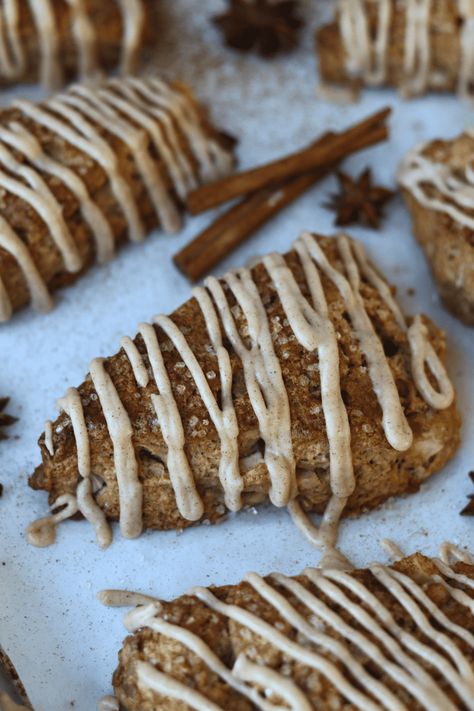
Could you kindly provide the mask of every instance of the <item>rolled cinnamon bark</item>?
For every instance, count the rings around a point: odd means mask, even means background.
[[[95,260],[102,262],[112,257],[115,249],[127,239],[140,242],[149,231],[159,226],[171,233],[180,227],[180,211],[189,190],[208,180],[214,180],[228,172],[233,164],[233,158],[224,138],[210,124],[202,107],[197,104],[189,90],[181,85],[167,83],[157,78],[144,80],[130,78],[112,80],[92,88],[79,85],[38,105],[20,99],[0,114],[0,188],[2,192],[0,207],[0,320],[7,320],[12,312],[31,301],[36,308],[46,311],[51,305],[50,291],[69,283],[87,270]]]
[[[365,0],[339,0],[335,21],[319,29],[316,34],[316,46],[319,57],[320,73],[325,83],[349,86],[356,90],[364,85],[373,86],[389,85],[398,87],[406,98],[429,90],[455,91],[472,99],[474,95],[474,3],[461,0]]]
[[[126,75],[135,69],[141,50],[155,39],[153,29],[156,25],[153,0],[38,0],[10,0],[0,5],[0,85],[40,81],[50,89],[57,89],[67,80],[78,77],[82,79],[96,77],[99,72],[117,67]]]

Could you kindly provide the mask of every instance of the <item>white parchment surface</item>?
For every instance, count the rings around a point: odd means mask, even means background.
[[[28,546],[23,532],[30,520],[47,513],[46,494],[33,492],[26,485],[27,477],[40,462],[36,441],[46,419],[56,417],[55,401],[68,387],[80,384],[93,357],[115,353],[122,335],[135,333],[137,324],[158,312],[168,313],[189,296],[189,285],[171,264],[171,256],[209,221],[209,215],[189,220],[180,236],[151,235],[144,245],[126,247],[110,265],[94,269],[75,285],[57,295],[57,308],[45,316],[26,310],[0,329],[0,394],[12,395],[10,412],[20,418],[9,441],[0,444],[0,480],[6,488],[0,502],[0,642],[12,658],[37,711],[92,711],[99,696],[110,691],[111,677],[124,633],[121,611],[103,609],[94,596],[103,587],[125,587],[164,597],[180,595],[192,584],[236,583],[247,571],[295,573],[319,557],[292,524],[286,511],[267,508],[239,513],[217,527],[200,526],[182,533],[149,533],[134,541],[122,540],[117,529],[112,546],[104,553],[95,545],[93,530],[86,522],[70,522],[59,529],[56,545],[42,551]],[[270,62],[224,50],[208,17],[225,6],[218,0],[173,0],[162,13],[162,39],[152,67],[191,83],[199,97],[210,104],[215,121],[239,138],[238,153],[241,167],[249,167],[305,145],[323,131],[341,128],[387,104],[393,105],[392,138],[387,144],[349,159],[345,168],[353,174],[370,164],[379,183],[394,187],[394,171],[403,153],[422,139],[453,136],[474,121],[474,110],[451,96],[431,96],[404,103],[391,91],[367,91],[359,104],[335,105],[318,98],[316,67],[309,30],[301,49],[291,56]],[[412,238],[410,219],[399,196],[391,205],[381,232],[353,228],[350,233],[363,241],[372,257],[398,287],[399,299],[408,314],[423,310],[448,332],[449,369],[456,386],[463,419],[463,446],[453,461],[412,497],[392,501],[377,511],[342,524],[341,545],[357,565],[385,557],[378,540],[390,536],[407,552],[418,550],[434,554],[445,539],[464,544],[474,544],[474,520],[458,516],[471,489],[467,474],[474,466],[474,330],[464,327],[441,306],[421,250]],[[274,250],[287,250],[302,228],[332,234],[334,216],[320,205],[336,186],[333,176],[308,193],[230,257],[216,272],[245,263],[251,256]],[[306,2],[309,25],[316,25],[327,3]],[[41,91],[23,88],[0,96],[5,105],[15,95],[39,98]]]

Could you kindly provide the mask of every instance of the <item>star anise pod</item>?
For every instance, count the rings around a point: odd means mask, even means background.
[[[461,515],[469,515],[474,516],[474,494],[473,494],[468,497],[469,498],[469,502],[463,510],[461,511]],[[474,485],[474,471],[470,471],[469,476]]]
[[[0,440],[8,439],[8,435],[2,429],[12,425],[17,422],[17,418],[11,416],[4,412],[9,402],[9,397],[0,398]]]
[[[336,212],[336,224],[340,226],[357,223],[365,225],[375,229],[379,228],[380,221],[384,216],[384,206],[394,196],[394,192],[383,187],[373,185],[371,169],[367,167],[358,178],[354,178],[341,171],[337,172],[340,188],[339,193],[330,194],[330,200],[323,206]]]
[[[299,29],[303,26],[303,21],[298,14],[299,4],[296,0],[230,0],[230,5],[228,11],[213,18],[213,22],[223,33],[227,46],[242,51],[255,51],[264,57],[271,57],[280,52],[286,52],[297,46]]]

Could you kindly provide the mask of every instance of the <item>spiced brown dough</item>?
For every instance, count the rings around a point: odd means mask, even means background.
[[[325,644],[312,641],[246,581],[237,585],[209,588],[213,595],[220,601],[247,611],[264,621],[288,640],[301,645],[304,652],[312,652],[325,662],[335,663],[343,679],[365,693],[376,708],[390,708],[370,694],[354,664],[359,663],[372,680],[387,689],[403,708],[420,711],[435,707],[421,702],[409,693],[403,682],[396,681],[388,669],[388,658],[401,671],[403,665],[372,632],[371,625],[376,621],[392,633],[396,625],[405,637],[391,636],[392,650],[396,638],[411,658],[412,680],[419,675],[415,665],[421,663],[431,682],[445,694],[452,708],[465,709],[454,683],[450,684],[428,656],[439,653],[447,665],[451,660],[446,647],[448,637],[456,650],[461,651],[472,673],[474,669],[474,649],[454,630],[439,625],[422,602],[419,606],[432,629],[420,630],[419,619],[412,617],[406,606],[407,588],[400,586],[401,593],[389,591],[368,568],[350,571],[350,578],[373,595],[372,601],[362,603],[358,594],[336,580],[327,578],[348,600],[366,611],[365,626],[343,602],[338,603],[304,574],[291,578],[327,607],[320,614],[306,605],[273,576],[266,577],[264,581],[274,589],[312,626],[316,635],[321,633],[340,644],[353,661],[339,662]],[[329,680],[327,672],[319,671],[277,647],[255,631],[209,607],[205,602],[193,596],[192,592],[169,602],[162,602],[156,617],[191,633],[203,640],[230,672],[238,659],[243,656],[260,667],[278,673],[295,685],[310,708],[320,711],[367,709],[363,703],[352,702]],[[137,676],[139,664],[145,662],[226,711],[251,711],[261,708],[211,670],[201,657],[166,629],[161,632],[144,625],[124,641],[113,678],[114,693],[122,711],[190,711],[195,707],[149,688]],[[448,620],[474,634],[474,616],[467,606],[452,598],[444,586],[446,582],[464,593],[467,600],[474,598],[474,588],[457,582],[442,574],[433,560],[418,553],[391,565],[386,571],[404,574]],[[262,697],[281,704],[281,696],[262,684],[249,682],[247,687],[258,689]],[[337,615],[360,639],[350,638],[328,621],[328,613]],[[474,565],[458,561],[451,570],[474,582]],[[376,662],[371,642],[385,655],[386,665]],[[408,635],[425,647],[423,651],[405,645]],[[376,617],[383,607],[392,618],[393,625]],[[445,634],[443,645],[434,642],[435,632]],[[436,708],[449,708],[438,701]],[[372,622],[367,627],[367,613]]]
[[[420,93],[427,90],[438,91],[455,91],[459,86],[462,61],[462,30],[466,22],[459,12],[460,3],[450,0],[433,0],[430,4],[427,35],[429,51],[428,71],[426,78],[417,89],[409,88],[410,73],[405,70],[406,16],[408,3],[400,0],[390,0],[389,4],[391,13],[385,59],[386,74],[383,79],[368,81],[365,72],[359,66],[351,72],[348,67],[348,56],[342,36],[338,19],[318,29],[315,35],[315,45],[319,60],[320,75],[325,83],[345,86],[355,89],[371,84],[395,86],[403,90],[405,94]],[[379,1],[361,0],[367,22],[370,37],[374,38],[377,30]],[[466,85],[461,90],[468,92],[473,88]],[[374,62],[374,53],[372,49],[370,61]]]
[[[0,216],[15,233],[28,252],[46,291],[51,292],[73,282],[86,272],[98,258],[98,240],[104,240],[104,228],[95,229],[78,193],[74,191],[56,171],[64,167],[79,178],[84,190],[110,230],[113,244],[107,259],[126,241],[134,238],[124,208],[126,204],[115,188],[111,178],[122,181],[130,193],[145,235],[157,227],[163,227],[162,217],[140,170],[137,144],[145,142],[145,157],[151,167],[153,183],[162,182],[164,196],[158,200],[172,217],[166,231],[174,231],[179,228],[185,190],[217,177],[230,170],[233,162],[229,139],[214,128],[205,111],[186,86],[151,78],[145,79],[117,79],[95,85],[85,99],[81,93],[90,90],[78,85],[37,105],[47,118],[42,124],[24,108],[13,107],[0,110],[0,151],[7,149],[17,162],[13,167],[0,155],[0,184],[3,189],[0,204]],[[41,199],[34,185],[32,199],[12,191],[6,180],[12,178],[20,185],[32,189],[23,169],[34,169],[37,180],[41,179],[50,192],[77,252],[78,269],[67,268],[64,257],[54,239],[51,226],[58,217],[48,206],[47,218],[42,216],[33,198]],[[9,306],[1,318],[6,319],[14,311],[29,303],[33,295],[16,248],[9,248],[1,237],[0,242],[0,285],[5,289]],[[125,102],[130,111],[140,110],[144,122],[148,120],[167,146],[167,157],[148,129],[123,109],[111,106],[111,100]],[[40,144],[33,154],[29,146],[20,149],[11,142],[24,130]],[[187,166],[184,188],[178,193],[176,180],[172,170],[174,165]],[[64,130],[74,130],[83,147],[61,134],[51,123],[59,120]],[[111,111],[115,114],[106,117],[105,124],[111,126],[108,131],[90,111]],[[130,144],[113,131],[122,121],[125,125]],[[204,167],[196,146],[209,153],[209,165]],[[58,113],[58,102],[75,113],[69,118]],[[90,128],[104,142],[105,148],[89,137]],[[87,112],[65,102],[80,101],[88,107]],[[108,166],[98,161],[105,156],[105,149],[112,152]],[[8,144],[2,136],[4,130],[15,136]],[[158,106],[164,100],[173,102],[172,108]],[[176,107],[187,112],[187,124]],[[78,122],[84,120],[88,123],[83,133]],[[55,162],[53,168],[46,166],[45,159]],[[36,308],[51,308],[49,303]],[[104,99],[104,92],[108,92],[109,99]],[[45,155],[37,157],[37,150]]]
[[[382,344],[401,399],[401,403],[414,437],[412,446],[405,452],[395,451],[387,441],[381,422],[381,409],[366,366],[366,360],[352,329],[345,304],[334,284],[323,274],[321,278],[328,303],[330,318],[338,335],[342,397],[348,412],[356,487],[347,504],[346,513],[359,514],[380,504],[390,496],[415,492],[426,478],[443,467],[458,448],[460,421],[454,404],[443,410],[432,409],[420,396],[413,380],[407,334],[399,325],[378,291],[362,278],[361,293],[368,313]],[[322,513],[330,496],[329,451],[321,400],[320,380],[316,353],[303,348],[294,336],[265,267],[260,263],[251,270],[263,302],[288,395],[291,417],[291,434],[301,502],[305,509]],[[163,529],[182,528],[193,523],[179,515],[167,465],[167,448],[150,398],[158,390],[153,378],[145,388],[138,387],[127,354],[122,350],[105,361],[105,367],[130,418],[133,446],[138,462],[138,476],[143,488],[143,523],[145,528]],[[155,328],[185,434],[185,451],[204,506],[203,520],[217,522],[225,513],[223,489],[217,476],[221,453],[219,437],[187,368],[160,328]],[[247,393],[241,361],[226,338],[223,343],[230,355],[233,379],[233,398],[239,428],[238,447],[244,485],[243,503],[251,506],[267,500],[270,484],[258,423]],[[111,522],[119,520],[119,501],[113,446],[94,387],[89,377],[78,387],[88,432],[96,501]],[[43,462],[29,479],[32,488],[46,490],[51,505],[63,494],[75,495],[80,480],[75,438],[69,417],[62,413],[52,425],[52,456],[45,443],[44,434],[39,440]],[[185,336],[208,380],[212,392],[219,402],[221,388],[217,359],[210,342],[202,312],[193,297],[173,312],[171,318]],[[305,297],[310,298],[301,262],[293,250],[284,257]],[[334,238],[316,237],[317,242],[333,265],[343,271]],[[428,319],[423,318],[429,330],[429,340],[443,360],[445,352],[445,335]],[[246,321],[227,287],[224,294],[234,314],[239,331],[245,337]],[[150,366],[141,335],[134,340],[146,367]]]
[[[22,682],[11,660],[1,646],[0,649],[0,670],[5,671],[7,677],[15,688],[22,702],[27,706],[24,707],[30,709],[32,708]]]
[[[443,205],[452,207],[455,203],[441,194],[438,188],[428,179],[421,184],[429,199],[441,201],[441,210],[423,204],[404,184],[403,175],[401,174],[402,192],[412,217],[414,235],[422,247],[429,263],[443,301],[450,310],[467,325],[474,325],[474,228],[462,220],[467,219],[474,226],[474,208],[456,206],[460,212],[458,218],[443,211]],[[420,155],[447,169],[452,176],[465,180],[463,177],[472,164],[474,157],[474,137],[463,133],[454,139],[446,141],[436,140],[426,144]]]
[[[76,33],[73,4],[84,6],[86,17],[94,31],[95,35],[93,41],[97,67],[91,73],[114,70],[120,66],[124,44],[124,13],[120,0],[83,0],[79,3],[72,3],[65,0],[47,0],[46,5],[51,8],[54,30],[49,31],[45,42],[56,40],[55,52],[60,68],[60,80],[69,81],[80,76],[80,52]],[[0,60],[0,85],[9,85],[19,83],[35,83],[41,80],[41,69],[44,58],[44,51],[40,29],[31,8],[30,0],[14,0],[18,13],[18,42],[24,56],[24,65],[21,71],[10,76]],[[139,29],[139,56],[156,41],[158,22],[156,0],[137,0],[145,15]],[[14,51],[8,35],[7,12],[3,6],[0,10],[5,44],[10,55],[14,59]]]

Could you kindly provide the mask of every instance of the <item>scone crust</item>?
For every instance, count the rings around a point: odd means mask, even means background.
[[[429,27],[431,67],[427,90],[446,91],[454,91],[458,85],[461,60],[460,20],[456,3],[449,0],[432,0]],[[338,22],[335,21],[318,29],[315,35],[315,44],[322,79],[329,84],[339,84],[358,89],[365,83],[362,78],[351,77],[348,73],[346,66],[347,57]],[[387,72],[384,84],[401,88],[406,78],[404,67],[405,8],[407,4],[392,0],[392,16],[387,47]],[[370,29],[374,32],[377,25],[377,3],[365,3]]]
[[[474,325],[474,230],[460,223],[450,215],[423,205],[408,189],[402,187],[402,192],[412,217],[414,234],[423,249],[430,266],[441,296],[448,309],[468,325]],[[463,171],[471,163],[474,156],[474,137],[464,134],[451,141],[437,140],[429,143],[421,154],[438,163],[442,163],[449,167],[454,175]],[[445,200],[434,186],[427,184],[425,188],[429,197]],[[474,217],[473,209],[470,217]]]
[[[419,395],[411,374],[410,351],[406,333],[400,328],[377,290],[364,280],[361,289],[367,310],[382,341],[414,439],[412,447],[406,452],[395,451],[387,441],[381,422],[381,409],[371,383],[364,356],[354,335],[343,300],[333,283],[322,276],[331,317],[338,335],[342,394],[349,416],[356,487],[348,502],[346,514],[357,514],[376,506],[392,496],[416,491],[425,479],[444,466],[458,447],[460,421],[454,404],[444,410],[433,410]],[[298,472],[300,496],[303,508],[322,513],[330,497],[329,450],[322,408],[317,356],[300,345],[293,334],[265,267],[260,263],[253,270],[253,277],[264,303],[290,404],[292,443]],[[106,368],[131,419],[133,430],[133,445],[138,458],[139,477],[144,489],[143,526],[158,529],[181,528],[192,524],[179,514],[166,463],[167,450],[150,397],[157,389],[153,381],[144,389],[138,388],[128,359],[123,350],[106,361]],[[203,519],[215,522],[225,514],[224,495],[218,477],[220,444],[218,435],[188,370],[161,330],[156,330],[186,436],[185,448],[204,507]],[[115,473],[112,446],[100,405],[90,378],[79,387],[89,433],[92,471],[103,479],[105,485],[95,499],[111,521],[119,518],[118,489]],[[62,413],[54,423],[54,456],[47,451],[43,435],[39,440],[43,462],[30,479],[31,487],[48,491],[50,505],[63,493],[75,494],[79,478],[75,439],[69,419]],[[170,316],[190,343],[215,396],[220,392],[219,370],[210,343],[202,313],[195,299],[190,299]],[[241,460],[258,451],[260,446],[258,423],[245,388],[242,364],[235,352],[231,351],[234,403],[239,426],[239,452]],[[244,504],[252,505],[267,500],[270,481],[265,464],[261,461],[244,472]],[[310,296],[301,264],[294,251],[284,256],[304,294]],[[443,360],[445,353],[445,340],[442,332],[426,319],[432,345]],[[339,264],[335,239],[318,237],[318,242],[332,263]],[[134,340],[148,366],[142,337]],[[245,333],[246,324],[241,313],[237,319],[241,334]],[[226,295],[231,308],[236,304],[228,289]]]
[[[222,708],[231,711],[252,711],[256,708],[250,701],[231,688],[207,667],[200,658],[183,645],[148,628],[143,628],[125,639],[119,655],[119,663],[113,677],[114,690],[122,711],[191,711],[187,704],[160,695],[138,686],[135,666],[137,661],[150,661],[155,667],[201,693]],[[202,639],[230,669],[239,654],[244,653],[252,659],[290,677],[305,694],[316,710],[327,711],[335,708],[352,711],[355,707],[345,699],[325,677],[301,663],[285,655],[263,639],[221,614],[211,610],[197,598],[185,595],[171,602],[165,602],[160,617],[194,633]],[[424,586],[424,591],[449,619],[472,633],[474,629],[474,616],[447,594],[442,584],[430,581],[430,577],[439,573],[433,562],[419,553],[394,564],[393,568],[403,573]],[[247,583],[210,589],[219,600],[249,610],[291,639],[297,639],[298,632],[267,602]],[[426,644],[427,640],[399,601],[378,582],[369,569],[351,571],[351,576],[363,584],[390,612],[404,630],[413,634]],[[410,711],[422,711],[423,707],[367,656],[359,652],[358,660],[377,674],[377,678],[391,690]],[[457,707],[462,705],[454,690],[433,667],[427,665],[430,674]],[[294,578],[334,610],[334,602],[303,575]],[[270,579],[265,579],[287,598],[298,612],[307,619],[309,613],[304,604]],[[474,669],[474,650],[449,632],[449,637],[459,646]],[[372,639],[377,644],[381,644],[358,624],[344,608],[338,607],[337,611],[346,621]],[[474,580],[474,566],[458,562],[453,569]],[[330,626],[325,626],[325,632],[347,644]],[[464,591],[472,598],[473,590],[463,586]],[[347,596],[357,602],[357,598],[345,588]],[[341,672],[348,674],[347,668],[340,665]]]

